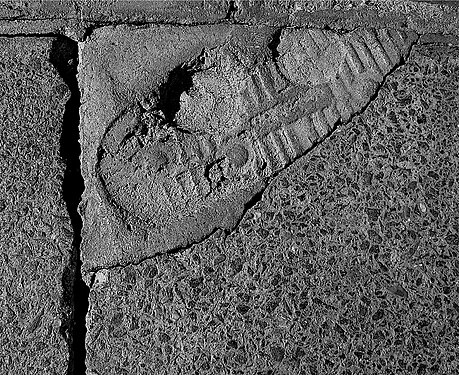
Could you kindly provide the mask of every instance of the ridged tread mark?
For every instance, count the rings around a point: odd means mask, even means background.
[[[260,102],[271,101],[275,95],[275,91],[269,76],[268,71],[261,66],[260,66],[255,69],[254,75],[258,90]]]
[[[285,165],[292,159],[297,157],[319,139],[326,136],[340,118],[347,119],[355,112],[360,109],[358,103],[353,100],[353,85],[356,80],[356,76],[367,69],[377,74],[385,73],[398,61],[398,57],[401,53],[397,47],[397,43],[405,45],[404,34],[397,32],[391,32],[398,36],[398,41],[385,30],[380,30],[378,35],[372,31],[364,30],[357,35],[357,39],[353,38],[344,41],[345,51],[345,58],[337,74],[330,87],[336,103],[316,111],[309,116],[301,112],[295,116],[286,114],[280,115],[286,121],[291,123],[284,127],[277,125],[279,118],[275,113],[266,113],[257,119],[260,127],[272,121],[271,128],[256,137],[253,145],[257,159],[264,165],[263,172],[265,174],[274,169],[276,164]],[[253,101],[257,103],[274,99],[278,91],[284,87],[285,81],[274,68],[274,64],[258,66],[250,77],[252,85],[250,89]],[[183,172],[175,177],[177,190],[183,195],[198,191],[203,194],[199,188],[200,182],[196,174]],[[319,30],[309,30],[307,34],[309,38],[308,48],[312,56],[325,48],[331,43],[326,34]],[[182,144],[178,144],[182,159],[196,155],[199,161],[206,155],[210,155],[212,146],[207,144],[201,137],[197,145],[192,145],[185,150]],[[169,189],[164,189],[170,201],[172,196]]]
[[[275,131],[276,135],[276,136],[279,141],[282,145],[285,154],[285,158],[286,158],[288,162],[293,161],[296,156],[295,155],[295,151],[293,143],[293,140],[290,139],[290,136],[283,127],[281,127]]]
[[[364,30],[363,33],[370,51],[372,55],[383,75],[387,74],[390,69],[392,65],[390,58],[386,51],[384,47],[379,40],[376,33],[372,30]]]
[[[277,104],[263,112],[259,113],[250,120],[251,132],[256,133],[259,138],[266,136],[270,132],[280,127],[282,123],[289,123],[301,116],[298,112],[303,113],[303,107],[298,105],[301,99],[296,98],[293,100],[289,100]]]
[[[385,49],[390,58],[392,66],[398,63],[401,54],[395,42],[390,35],[388,30],[386,29],[381,29],[377,30],[378,37]]]
[[[260,107],[262,105],[267,101],[269,101],[272,97],[268,91],[264,83],[260,77],[260,74],[258,69],[257,68],[252,76],[253,90],[255,93],[257,99],[257,103]]]
[[[270,163],[269,155],[277,156],[281,164],[287,164],[289,158],[293,160],[309,149],[318,141],[326,137],[334,128],[337,122],[341,119],[348,121],[352,115],[359,111],[365,106],[360,103],[359,96],[354,85],[358,80],[358,75],[367,72],[371,73],[375,81],[383,81],[385,76],[399,63],[405,47],[397,47],[397,43],[406,46],[403,33],[398,33],[401,39],[397,42],[393,36],[386,30],[375,31],[371,30],[364,30],[355,38],[351,38],[348,42],[344,43],[346,52],[343,63],[335,77],[330,83],[331,93],[335,100],[333,104],[315,111],[310,117],[300,112],[300,118],[295,120],[294,116],[285,116],[284,120],[290,120],[291,122],[272,131],[265,138],[271,146],[274,152],[270,152],[269,147],[260,141],[260,147],[266,146],[265,152],[260,154],[263,162]],[[323,49],[326,38],[325,34],[308,30],[309,43],[306,43],[305,50],[309,50],[308,54],[313,56],[319,49]],[[261,124],[264,118],[260,117]]]
[[[349,87],[353,85],[355,79],[355,75],[353,73],[347,60],[348,59],[344,59],[344,60],[340,67],[340,73],[344,83],[345,83],[347,87]]]
[[[279,163],[278,157],[276,154],[275,149],[271,143],[269,139],[271,132],[266,135],[266,136],[261,139],[260,138],[260,143],[264,149],[266,153],[268,160],[269,172],[270,174],[274,172],[280,168],[276,168],[276,167]]]
[[[373,72],[382,77],[383,77],[383,74],[376,62],[370,50],[365,41],[361,38],[354,37],[349,39],[351,44],[354,48],[363,63],[365,69]]]
[[[294,140],[290,139],[289,145],[290,155],[296,154],[295,149],[299,149],[298,145],[294,146],[296,140],[300,142],[302,149],[306,144],[313,143],[318,139],[325,136],[334,126],[341,116],[345,121],[350,118],[352,114],[360,110],[359,97],[353,97],[357,94],[354,87],[358,75],[368,71],[378,76],[382,79],[399,60],[400,53],[395,42],[386,30],[379,33],[372,30],[363,30],[354,37],[344,41],[345,57],[336,76],[330,83],[330,89],[336,103],[313,113],[310,118],[306,115],[284,128],[294,132]],[[321,50],[325,49],[330,42],[329,38],[320,30],[308,30],[305,34],[306,41],[302,46],[311,58],[319,54]],[[399,34],[402,39],[404,36]]]
[[[266,138],[267,141],[270,146],[270,148],[274,151],[273,154],[275,156],[280,168],[283,168],[289,161],[289,159],[286,151],[285,150],[284,145],[281,140],[276,133],[276,131],[273,131],[268,134]]]
[[[320,137],[320,135],[317,130],[314,124],[312,114],[303,117],[304,122],[303,123],[308,132],[310,141],[313,143],[314,141]]]
[[[317,133],[320,138],[324,137],[328,134],[329,128],[328,130],[328,125],[326,121],[325,117],[321,109],[312,114],[312,122]]]
[[[330,45],[330,41],[322,30],[318,29],[313,29],[315,30],[310,30],[309,33],[314,44],[318,49],[320,55],[320,51],[326,50],[329,46]]]
[[[247,108],[255,108],[259,106],[259,104],[255,86],[254,77],[255,76],[251,75],[249,77],[245,79],[245,85],[241,93],[242,97],[247,104]]]
[[[335,95],[335,99],[338,103],[341,101],[346,108],[346,110],[350,110],[351,112],[355,112],[360,108],[354,97],[355,95],[354,88],[352,83],[353,79],[348,77],[345,77],[342,70],[339,70],[335,78],[331,84],[335,88],[335,92],[341,94],[338,96]]]
[[[364,65],[362,61],[358,55],[353,45],[346,39],[348,38],[343,38],[343,43],[345,50],[346,53],[346,57],[349,61],[351,69],[356,73],[354,74],[360,74],[364,72],[365,70]]]
[[[393,31],[391,37],[390,30],[382,29],[376,32],[372,30],[362,30],[354,35],[342,40],[345,52],[345,57],[335,77],[330,83],[330,87],[337,104],[337,108],[342,118],[347,119],[353,113],[360,109],[360,98],[354,86],[355,82],[359,80],[359,75],[366,71],[378,76],[378,80],[381,80],[390,70],[395,65],[400,61],[403,50],[399,49],[398,45],[407,46],[406,40],[407,35],[397,31]],[[394,41],[394,35],[398,35],[398,42]]]
[[[242,90],[242,94],[249,106],[253,106],[254,108],[264,105],[262,104],[273,100],[277,93],[279,91],[286,87],[286,83],[282,81],[282,77],[273,68],[269,68],[264,65],[256,67],[251,75],[246,80],[245,88]]]
[[[295,134],[290,133],[293,131],[284,126],[279,129],[278,130],[280,137],[284,140],[284,144],[286,148],[286,150],[291,160],[293,160],[299,156],[301,152],[301,148],[298,144],[298,140],[295,135]]]
[[[246,205],[241,215],[241,219],[231,228],[224,230],[227,234],[231,233],[234,229],[238,227],[242,220],[245,216],[250,208],[254,206],[254,204],[260,200],[262,196],[260,192],[257,196],[251,199],[249,204]],[[198,243],[202,243],[202,240],[194,242],[191,242],[195,240],[190,240],[188,244],[183,247],[178,247],[167,251],[168,254],[174,254],[189,248],[194,245]],[[150,256],[144,257],[139,261],[134,262],[130,262],[127,264],[138,264],[148,259],[152,258],[151,254]],[[314,145],[310,142],[310,146],[305,148],[298,152],[298,156],[300,156],[306,151],[310,149]],[[224,228],[217,228],[204,238],[207,239],[217,231]],[[291,131],[291,125],[293,124],[289,124],[284,127],[286,133]],[[122,265],[117,265],[104,268],[107,269],[117,267],[122,267],[126,266],[126,263]],[[97,268],[90,271],[96,271],[103,268]],[[292,131],[292,137],[295,135]],[[363,109],[367,106],[363,106],[362,110]],[[300,118],[297,122],[302,120]],[[374,94],[377,95],[378,91]],[[275,175],[270,177],[275,177]],[[157,256],[158,254],[153,255]]]

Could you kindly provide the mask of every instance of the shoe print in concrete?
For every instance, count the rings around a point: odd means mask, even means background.
[[[248,204],[264,190],[271,179],[332,132],[338,124],[346,122],[368,104],[387,74],[405,58],[416,38],[414,33],[388,29],[373,30],[362,29],[343,35],[316,29],[285,29],[272,56],[265,54],[264,59],[245,59],[244,53],[250,55],[254,51],[243,49],[237,42],[223,43],[212,48],[203,48],[200,54],[191,58],[180,66],[183,75],[190,78],[190,85],[181,93],[178,111],[170,111],[160,92],[151,94],[147,100],[131,106],[110,123],[101,141],[96,168],[98,179],[98,193],[104,197],[104,204],[109,205],[112,216],[107,220],[117,220],[121,229],[120,237],[132,236],[139,231],[143,232],[142,250],[124,249],[122,254],[97,264],[107,266],[117,261],[134,263],[146,256],[169,251],[200,241],[217,229],[232,230],[240,220]],[[269,51],[267,42],[256,47]]]

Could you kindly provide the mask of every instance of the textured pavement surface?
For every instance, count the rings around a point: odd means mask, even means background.
[[[68,363],[68,351],[66,343],[60,332],[64,317],[70,318],[70,307],[61,302],[64,297],[63,280],[70,257],[73,232],[61,189],[65,167],[59,151],[65,105],[70,95],[68,88],[50,62],[50,57],[57,40],[50,38],[0,38],[0,48],[2,52],[0,63],[0,75],[1,79],[0,108],[2,119],[0,126],[0,284],[0,359],[0,374],[64,374]]]
[[[366,1],[362,0],[272,1],[75,1],[3,1],[0,9],[0,374],[255,374],[260,375],[293,374],[459,374],[459,38],[459,1]]]

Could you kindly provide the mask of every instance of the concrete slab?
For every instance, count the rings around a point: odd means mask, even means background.
[[[458,373],[458,237],[457,198],[458,148],[457,115],[459,22],[457,1],[354,0],[278,1],[36,1],[1,1],[0,7],[0,108],[4,116],[0,137],[0,285],[0,373],[81,374],[85,368],[84,325],[87,297],[78,262],[80,235],[84,277],[91,289],[86,358],[90,375],[143,373],[278,374]],[[68,65],[65,53],[59,57],[63,75],[73,92],[69,103],[67,89],[51,65],[58,35],[80,41],[79,87],[75,78],[75,44]],[[63,110],[67,101],[66,121],[77,123],[80,87],[82,96],[81,115],[82,173],[87,187],[79,209],[85,225],[81,234],[77,207],[81,190],[77,129],[62,135]],[[62,156],[67,162],[64,189]],[[68,259],[73,239],[73,260]]]
[[[110,267],[96,272],[92,281],[87,342],[89,374],[182,374],[317,374],[424,373],[455,374],[459,371],[457,322],[459,318],[458,262],[459,219],[458,215],[459,131],[458,125],[459,51],[457,47],[420,45],[414,47],[408,61],[388,76],[378,93],[363,113],[344,126],[340,125],[334,135],[278,175],[259,203],[250,209],[233,233],[216,232],[207,240],[177,254],[158,256],[135,265]]]
[[[69,263],[73,233],[62,194],[62,184],[65,167],[60,157],[60,142],[65,105],[69,97],[69,90],[51,64],[50,59],[55,39],[51,38],[1,38],[0,43],[1,56],[0,61],[0,110],[2,114],[0,125],[0,336],[0,374],[64,374],[68,364],[68,349],[66,341],[60,332],[63,318],[70,318],[71,312],[62,300],[64,296],[63,285],[65,270]]]

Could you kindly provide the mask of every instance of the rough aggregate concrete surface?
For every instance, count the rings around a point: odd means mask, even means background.
[[[459,9],[457,1],[392,0],[240,1],[76,1],[0,1],[0,296],[0,374],[253,374],[260,375],[293,374],[459,374],[459,177]]]
[[[70,260],[73,231],[61,192],[65,166],[59,152],[64,111],[70,92],[49,60],[56,40],[51,38],[10,38],[0,37],[1,58],[0,63],[0,108],[2,115],[0,127],[0,229],[0,294],[0,374],[64,374],[67,368],[68,354],[66,342],[60,332],[64,322],[71,314],[70,308],[62,300],[64,296],[63,278]]]

